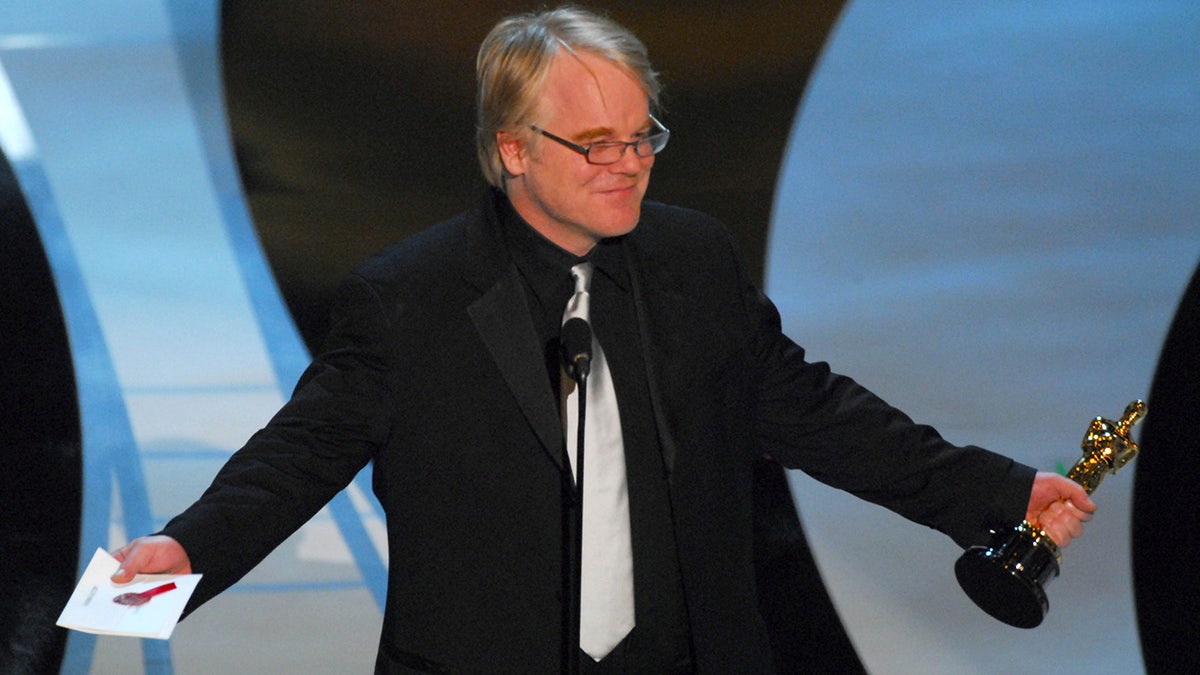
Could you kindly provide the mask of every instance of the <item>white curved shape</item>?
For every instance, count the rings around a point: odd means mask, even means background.
[[[1200,154],[1200,72],[1195,63],[1200,7],[1191,3],[962,3],[946,0],[912,3],[857,0],[847,5],[808,88],[780,178],[769,249],[767,290],[785,315],[785,329],[817,360],[825,360],[956,442],[985,445],[1043,469],[1074,463],[1087,422],[1095,416],[1118,417],[1131,399],[1146,396],[1163,337],[1200,252],[1200,223],[1194,205]],[[1062,576],[1048,586],[1051,611],[1036,633],[1007,627],[974,608],[953,579],[958,550],[947,538],[795,474],[791,479],[818,564],[867,668],[878,673],[1139,672],[1142,667],[1133,609],[1128,535],[1132,472],[1107,479],[1095,497],[1101,509],[1083,539],[1066,549]]]
[[[275,413],[294,385],[304,348],[289,323],[245,215],[225,131],[223,124],[216,59],[217,0],[50,0],[4,5],[0,23],[0,139],[27,196],[55,274],[75,362],[84,432],[84,551],[119,545],[131,537],[152,532],[198,497],[226,458]],[[313,671],[369,671],[374,661],[384,571],[369,537],[380,539],[381,520],[357,486],[340,496],[242,582],[181,624],[169,649],[167,643],[71,634],[65,672],[173,672],[266,672],[298,663]]]

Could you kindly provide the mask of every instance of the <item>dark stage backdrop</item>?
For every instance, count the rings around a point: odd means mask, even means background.
[[[336,3],[228,0],[222,4],[222,52],[229,112],[246,193],[264,247],[306,341],[313,343],[324,331],[330,289],[351,267],[390,243],[462,210],[483,187],[474,151],[474,56],[480,40],[499,18],[535,7],[538,3],[503,1],[446,3],[430,1]],[[664,122],[672,129],[671,145],[657,160],[649,197],[704,210],[724,219],[740,239],[746,263],[755,278],[761,278],[768,225],[780,164],[805,83],[841,7],[842,1],[731,3],[709,0],[680,3],[642,0],[603,3],[610,16],[633,29],[647,45],[666,86]]]

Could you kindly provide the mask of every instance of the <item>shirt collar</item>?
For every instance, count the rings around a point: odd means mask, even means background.
[[[569,277],[571,267],[581,262],[590,261],[597,270],[609,278],[622,290],[628,290],[628,272],[623,251],[623,237],[613,237],[602,240],[584,257],[577,256],[557,246],[526,222],[515,210],[506,196],[500,193],[497,198],[497,212],[512,256],[522,274],[526,276],[534,291],[542,301],[549,300],[548,296]]]

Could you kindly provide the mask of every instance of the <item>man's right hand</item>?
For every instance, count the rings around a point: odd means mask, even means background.
[[[136,574],[188,574],[192,572],[189,558],[183,547],[173,538],[163,535],[155,535],[138,538],[113,552],[112,556],[122,564],[111,578],[114,583],[126,583],[132,581]]]

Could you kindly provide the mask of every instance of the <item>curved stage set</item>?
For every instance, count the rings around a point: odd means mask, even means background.
[[[734,226],[749,266],[784,313],[786,330],[810,351],[958,442],[986,445],[1045,469],[1071,465],[1092,416],[1117,417],[1131,398],[1150,397],[1140,460],[1096,491],[1100,512],[1083,539],[1066,549],[1062,577],[1049,586],[1051,613],[1033,632],[1007,627],[974,608],[953,579],[957,549],[950,540],[765,462],[760,468],[757,541],[763,611],[781,626],[782,669],[795,672],[1006,673],[1014,668],[1061,673],[1190,671],[1199,666],[1196,563],[1196,470],[1200,224],[1194,196],[1200,165],[1200,70],[1196,68],[1200,12],[1192,3],[1063,2],[980,7],[940,0],[900,8],[883,0],[757,3],[747,9],[712,0],[684,3],[611,2],[608,11],[643,37],[667,82],[671,147],[658,160],[650,196],[712,212]],[[370,672],[384,590],[383,522],[370,491],[370,469],[248,577],[181,624],[169,642],[68,634],[52,625],[91,552],[155,529],[197,497],[220,465],[283,402],[322,331],[331,286],[372,251],[461,209],[480,186],[471,143],[473,50],[492,23],[529,2],[300,3],[244,0],[51,0],[0,5],[0,195],[4,356],[0,545],[0,672]]]

